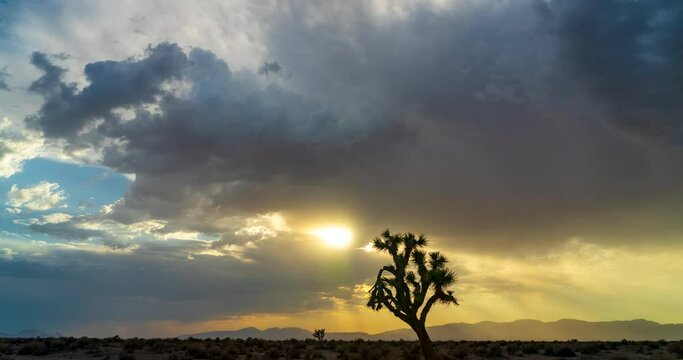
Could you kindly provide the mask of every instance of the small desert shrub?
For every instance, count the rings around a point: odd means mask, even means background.
[[[363,359],[370,360],[381,360],[383,357],[381,349],[376,348],[372,348],[368,346],[364,346],[361,350],[360,354]]]
[[[408,344],[404,347],[403,351],[402,356],[403,354],[403,360],[416,360],[421,359],[421,349],[419,345],[415,344]]]
[[[13,351],[12,350],[10,345],[4,341],[0,341],[0,355],[5,354],[12,354]]]
[[[461,343],[454,345],[449,351],[449,355],[457,359],[463,359],[467,357],[471,350],[469,344],[465,343]]]
[[[202,344],[198,343],[192,343],[187,346],[186,353],[193,358],[202,359],[207,359],[208,355],[206,347]]]
[[[653,353],[650,357],[651,360],[675,360],[676,356],[670,353],[661,351],[658,351]]]
[[[562,358],[571,357],[576,357],[576,353],[572,349],[567,346],[561,346],[554,344],[548,344],[545,348],[544,355],[547,356],[564,357]]]
[[[486,342],[481,345],[477,346],[475,350],[474,349],[474,354],[480,357],[485,358],[502,358],[502,349],[500,345],[494,343]]]
[[[102,355],[102,351],[99,349],[87,349],[85,352],[85,354],[92,356]]]
[[[683,358],[683,341],[677,341],[675,342],[670,342],[667,347],[667,349],[670,353],[675,354],[678,358]]]
[[[506,351],[507,355],[511,356],[516,355],[520,355],[521,353],[521,349],[519,344],[515,342],[513,343],[507,344],[506,349]]]
[[[79,349],[93,349],[97,347],[97,339],[94,339],[85,337],[81,337],[77,339],[75,339],[72,343],[72,348]]]
[[[611,354],[613,355],[609,356],[609,360],[631,360],[631,357],[628,355],[624,353],[617,353],[615,354]]]
[[[567,357],[576,357],[576,353],[571,349],[568,347],[562,347],[557,351],[555,352],[555,356],[560,357],[566,358]]]
[[[47,339],[49,340],[48,345],[50,348],[51,352],[58,352],[65,351],[68,349],[68,345],[64,338],[58,338],[56,339]]]
[[[18,355],[29,355],[40,356],[49,354],[49,350],[43,341],[38,340],[34,340],[24,344],[20,346],[17,352]]]
[[[379,348],[380,352],[381,352],[382,356],[386,357],[390,354],[391,350],[392,349],[388,346],[383,346]]]
[[[280,355],[280,351],[278,348],[274,347],[270,347],[265,353],[265,358],[268,359],[274,360],[279,359]]]
[[[659,341],[648,341],[647,343],[649,348],[652,349],[659,349],[661,345]]]
[[[312,354],[311,359],[314,360],[318,360],[325,359],[325,357],[322,353],[318,351],[313,351]]]
[[[301,357],[301,355],[303,352],[302,350],[296,347],[290,347],[287,351],[287,358],[292,359],[297,359]]]
[[[239,356],[238,355],[247,353],[246,348],[237,343],[229,343],[229,344],[225,346],[224,350],[231,356],[235,358]]]
[[[583,355],[587,355],[596,354],[600,352],[601,350],[600,346],[597,344],[592,342],[590,343],[582,343],[575,349]]]
[[[123,347],[124,351],[131,353],[135,352],[135,351],[143,348],[146,340],[137,338],[133,338],[131,339],[126,339],[123,344]]]
[[[486,345],[478,345],[473,349],[473,353],[478,356],[483,358],[484,357],[486,356],[488,350],[488,346]]]
[[[534,354],[538,354],[540,350],[540,346],[537,344],[533,342],[529,343],[526,343],[521,346],[521,349],[522,353],[527,355]]]
[[[210,346],[207,350],[208,358],[211,359],[226,359],[233,358],[227,353],[228,352],[217,346]]]
[[[165,353],[166,353],[172,350],[172,346],[168,343],[162,340],[158,339],[156,340],[151,342],[149,346],[151,351],[158,354]]]

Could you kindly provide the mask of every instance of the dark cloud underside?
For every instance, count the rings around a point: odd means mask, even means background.
[[[31,88],[47,98],[40,112],[28,119],[48,136],[68,138],[72,146],[94,147],[103,153],[103,164],[138,177],[113,216],[123,222],[146,216],[171,220],[171,226],[217,232],[224,230],[213,220],[227,214],[278,211],[301,215],[320,207],[355,215],[369,234],[386,225],[400,224],[443,234],[495,238],[560,239],[593,227],[587,216],[610,216],[618,209],[653,205],[681,191],[681,149],[675,144],[683,102],[680,83],[681,13],[678,2],[582,2],[514,3],[468,3],[453,11],[438,11],[422,6],[406,18],[385,24],[375,20],[363,3],[354,3],[336,14],[325,4],[291,4],[272,32],[269,47],[278,67],[291,71],[292,78],[264,85],[252,73],[236,72],[210,52],[198,48],[186,53],[173,43],[151,47],[141,59],[91,63],[84,69],[89,84],[80,90],[61,81],[63,70],[51,64],[43,54],[34,54],[33,63],[46,73]],[[313,24],[302,20],[316,12],[327,21]],[[124,119],[118,108],[133,110],[133,119]],[[353,18],[354,28],[343,27]],[[189,209],[200,217],[187,217]]]

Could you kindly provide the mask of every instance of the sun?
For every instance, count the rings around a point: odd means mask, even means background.
[[[348,247],[351,243],[352,237],[352,233],[348,228],[342,227],[330,226],[332,227],[326,227],[314,229],[311,233],[316,236],[323,240],[326,245],[330,247],[337,248],[343,248]]]

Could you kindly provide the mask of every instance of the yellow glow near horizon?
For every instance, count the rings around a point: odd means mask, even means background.
[[[348,228],[335,226],[327,227],[314,229],[311,233],[316,236],[323,240],[326,245],[330,247],[337,248],[344,248],[349,246],[351,242],[352,238],[352,233]]]

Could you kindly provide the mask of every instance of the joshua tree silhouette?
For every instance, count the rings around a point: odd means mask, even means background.
[[[377,311],[385,307],[397,317],[409,325],[416,333],[420,342],[425,359],[430,360],[435,359],[436,355],[425,326],[427,315],[433,305],[438,301],[445,304],[458,304],[457,300],[448,288],[455,283],[456,275],[446,267],[448,260],[440,252],[432,252],[428,254],[421,250],[427,243],[427,239],[423,234],[418,237],[411,233],[399,234],[391,234],[388,229],[373,241],[373,248],[381,252],[387,252],[392,256],[394,265],[386,265],[379,270],[376,281],[370,292],[370,298],[367,305]],[[431,296],[427,297],[431,288]]]
[[[325,336],[325,329],[317,329],[313,332],[312,336],[318,340],[319,341],[323,341]]]

